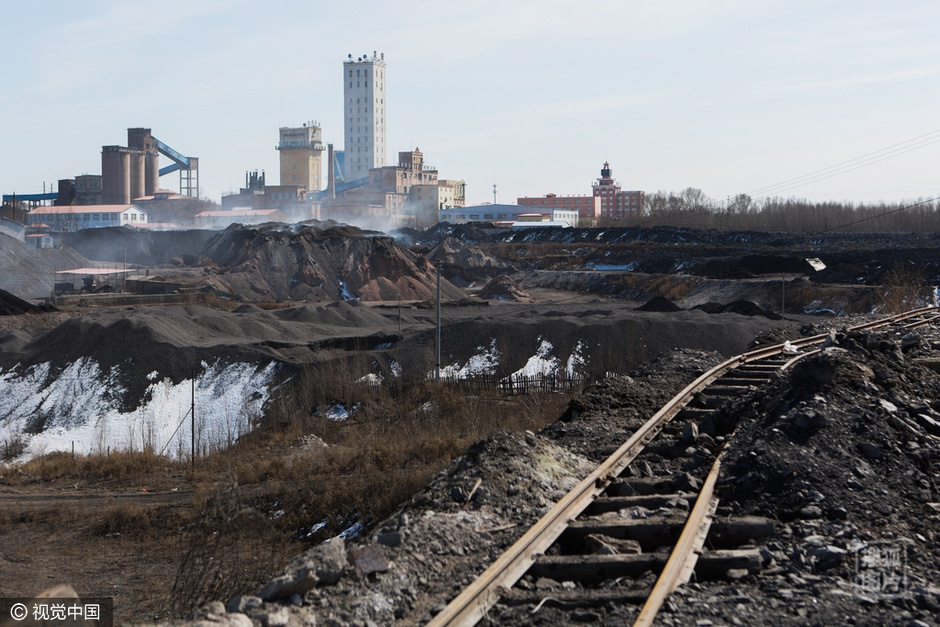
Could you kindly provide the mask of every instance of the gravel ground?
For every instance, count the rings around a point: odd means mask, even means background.
[[[935,625],[940,607],[940,551],[936,547],[938,513],[936,471],[940,450],[940,377],[929,367],[940,346],[940,333],[931,330],[900,334],[892,331],[839,337],[824,352],[749,395],[726,404],[714,426],[716,437],[738,430],[726,453],[718,490],[722,499],[718,516],[759,514],[775,520],[775,534],[761,543],[762,572],[728,581],[690,583],[671,596],[657,622],[664,625]],[[561,420],[537,434],[504,433],[476,445],[394,515],[357,542],[334,550],[334,571],[319,579],[301,576],[331,563],[324,544],[299,557],[259,598],[239,597],[228,605],[261,623],[352,625],[425,623],[636,427],[685,384],[722,358],[717,354],[680,349],[592,389],[573,402]],[[613,601],[608,598],[589,607],[570,608],[548,602],[540,607],[498,605],[489,612],[490,624],[621,624],[633,620],[639,607],[630,601]],[[600,584],[602,589],[629,597],[637,582],[619,581]],[[239,622],[244,616],[206,607],[200,616]],[[552,585],[522,580],[524,585],[551,596]],[[807,336],[823,330],[817,326],[803,329]],[[770,334],[759,341],[764,344],[778,339]],[[562,589],[581,585],[563,582]]]

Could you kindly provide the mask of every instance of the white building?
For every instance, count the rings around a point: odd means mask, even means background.
[[[374,52],[371,58],[364,55],[355,59],[350,55],[344,63],[344,153],[345,181],[349,182],[368,178],[370,169],[384,166],[386,162],[386,69],[384,54],[378,55]]]
[[[483,222],[503,223],[504,226],[564,226],[577,227],[579,223],[579,213],[577,209],[554,209],[508,204],[485,204],[465,207],[454,207],[439,211],[439,221],[452,223]]]
[[[288,222],[288,216],[282,211],[275,209],[259,209],[255,210],[248,208],[235,208],[228,210],[211,210],[201,212],[195,215],[193,220],[196,227],[214,229],[224,229],[234,224],[255,225],[270,222]]]
[[[60,206],[43,206],[32,209],[27,215],[27,225],[31,227],[47,226],[51,232],[59,232],[76,231],[81,229],[126,226],[135,226],[147,223],[147,212],[134,204],[127,205],[82,205]]]

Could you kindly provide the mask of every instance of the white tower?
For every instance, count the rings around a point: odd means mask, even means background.
[[[364,55],[356,59],[350,54],[344,64],[344,152],[345,180],[349,182],[368,177],[369,169],[385,166],[386,160],[386,93],[384,52],[380,56],[374,51],[371,58]]]

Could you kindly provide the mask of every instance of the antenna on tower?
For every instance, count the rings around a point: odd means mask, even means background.
[[[494,199],[493,204],[497,204],[497,185],[495,182],[493,185],[493,195]]]

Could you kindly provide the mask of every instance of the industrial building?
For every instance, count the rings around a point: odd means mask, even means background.
[[[53,232],[70,232],[82,229],[127,226],[144,226],[148,220],[147,213],[135,204],[111,204],[113,205],[61,206],[42,206],[34,208],[26,215],[27,227],[31,229],[41,229]]]
[[[279,132],[279,142],[276,148],[279,152],[280,170],[280,186],[300,186],[309,192],[319,192],[322,188],[321,156],[325,148],[322,142],[322,129],[316,122],[311,121],[299,127],[280,127]]]
[[[625,191],[621,189],[620,183],[614,180],[609,164],[605,162],[601,170],[601,175],[592,186],[594,196],[600,199],[601,207],[601,217],[613,220],[620,220],[643,217],[645,209],[645,193],[641,191]]]
[[[275,221],[296,222],[320,218],[320,200],[311,199],[311,195],[303,185],[266,185],[264,171],[246,172],[245,187],[239,189],[239,193],[221,197],[222,211],[259,211],[278,210],[276,216],[267,221]],[[198,214],[195,223],[200,223]]]
[[[575,210],[579,212],[579,221],[581,226],[587,226],[594,225],[601,216],[601,198],[593,195],[585,196],[561,196],[551,193],[540,197],[523,197],[517,199],[517,204],[543,212],[555,209],[564,209]]]
[[[463,181],[439,180],[437,168],[424,164],[424,155],[417,147],[414,151],[398,152],[398,165],[377,167],[369,170],[367,182],[359,185],[346,184],[343,190],[335,193],[335,198],[325,199],[322,211],[324,217],[376,228],[395,226],[427,227],[438,223],[440,209],[457,206],[462,207],[465,201],[465,185]]]
[[[153,136],[149,128],[128,128],[127,132],[128,146],[103,145],[101,155],[102,171],[100,175],[84,174],[71,179],[60,179],[55,190],[44,191],[40,194],[3,195],[3,204],[13,206],[23,203],[33,212],[49,203],[57,207],[86,206],[74,215],[90,215],[107,213],[86,208],[100,206],[128,206],[142,198],[153,198],[159,191],[160,177],[176,171],[180,171],[180,195],[190,199],[199,198],[198,158],[184,156]],[[99,221],[64,218],[56,224],[67,224],[74,228],[90,228],[79,226]],[[161,154],[170,158],[173,163],[160,169],[159,158]]]
[[[505,227],[515,226],[519,223],[524,223],[519,226],[554,226],[575,227],[579,226],[579,211],[571,208],[545,208],[534,212],[533,207],[508,204],[484,204],[472,206],[451,208],[440,211],[440,221],[453,223],[486,222]]]
[[[139,198],[153,195],[159,187],[159,177],[176,171],[180,171],[180,195],[199,198],[198,158],[184,156],[153,136],[149,128],[130,128],[127,130],[128,146],[102,146],[102,169],[101,190],[102,204],[127,204]],[[170,158],[173,163],[163,168],[159,168],[159,156],[162,154]]]
[[[345,181],[350,182],[367,178],[371,169],[384,166],[386,162],[386,89],[385,84],[386,66],[383,54],[373,53],[372,58],[364,54],[354,60],[352,53],[344,63],[344,149]]]
[[[237,208],[225,210],[213,210],[201,212],[195,215],[194,222],[196,227],[215,229],[223,229],[234,224],[254,225],[269,222],[288,222],[288,216],[283,212],[276,209],[244,209]]]
[[[555,208],[575,209],[579,211],[582,226],[594,226],[598,219],[621,220],[643,217],[644,213],[645,193],[641,191],[624,191],[613,177],[609,164],[605,162],[601,170],[601,175],[592,185],[592,193],[588,196],[559,196],[552,193],[537,197],[524,197],[516,199],[519,205],[545,212]]]

